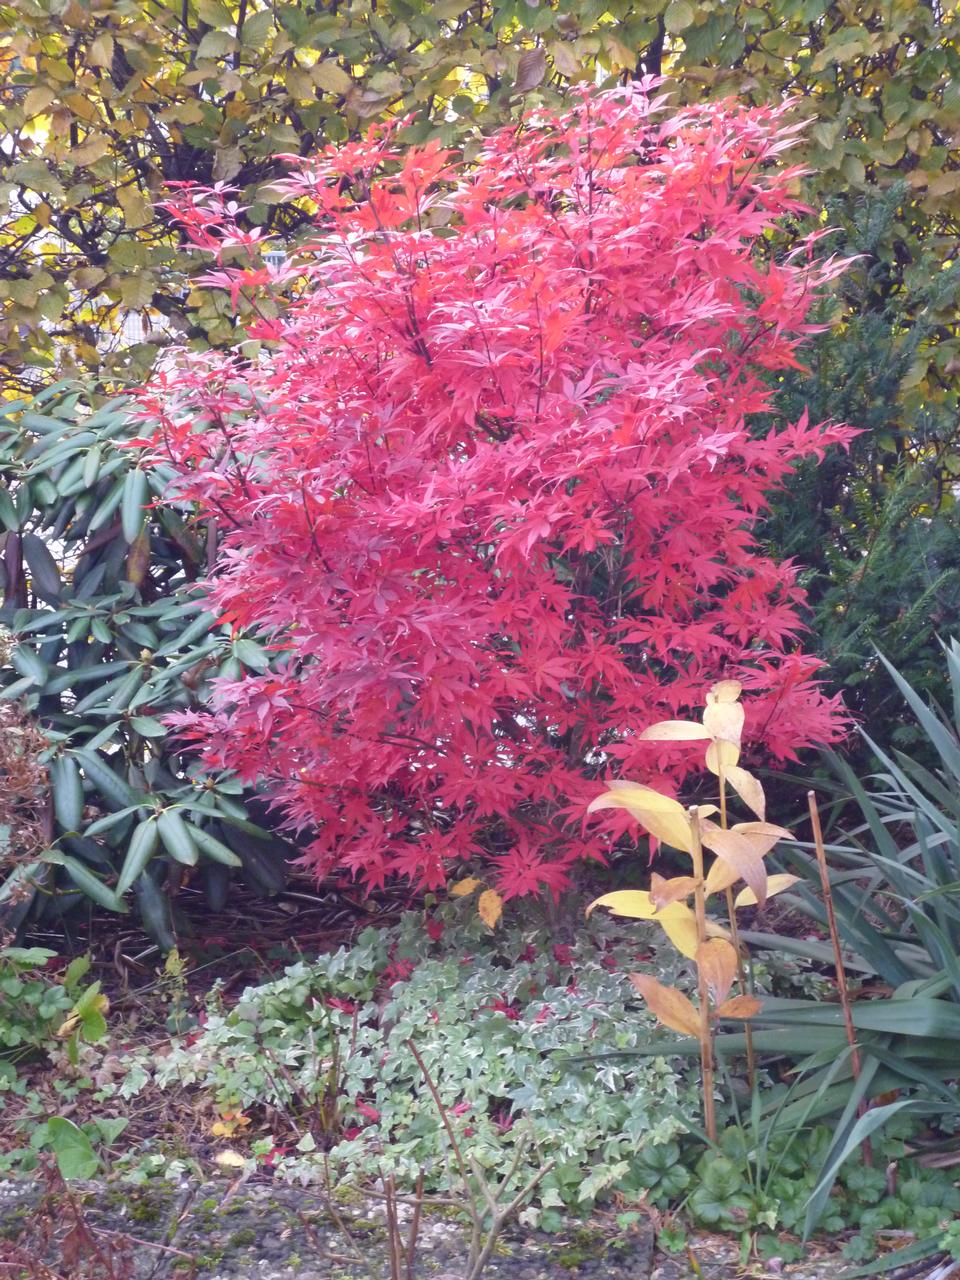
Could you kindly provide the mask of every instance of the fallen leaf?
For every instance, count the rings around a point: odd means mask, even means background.
[[[214,1157],[215,1163],[226,1168],[240,1168],[244,1167],[246,1162],[244,1157],[237,1151],[228,1149],[217,1153]]]
[[[480,896],[477,904],[479,916],[490,929],[494,928],[502,916],[503,905],[502,898],[495,890],[487,889]]]
[[[468,895],[478,888],[481,882],[479,879],[471,877],[459,881],[450,886],[449,893],[455,897],[459,897]]]

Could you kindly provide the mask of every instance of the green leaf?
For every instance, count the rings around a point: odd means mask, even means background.
[[[66,1180],[86,1180],[92,1178],[99,1168],[100,1162],[87,1135],[74,1122],[62,1117],[52,1117],[47,1123],[48,1143],[55,1156],[60,1174]]]
[[[122,779],[94,752],[81,748],[76,748],[73,754],[79,762],[87,779],[113,805],[119,808],[135,806],[140,799],[131,787]]]
[[[71,994],[81,979],[89,972],[92,962],[89,954],[73,957],[63,977],[63,984],[66,990]]]
[[[120,479],[114,484],[93,515],[88,526],[88,531],[92,534],[98,532],[114,515],[121,503],[125,490],[125,479]]]
[[[43,855],[44,861],[63,867],[74,884],[96,903],[108,910],[124,915],[128,909],[121,899],[91,871],[76,859],[57,850],[48,850]]]
[[[95,1121],[96,1125],[102,1136],[105,1143],[108,1147],[112,1145],[128,1126],[130,1122],[128,1117],[98,1117]]]
[[[159,830],[157,818],[152,816],[136,826],[132,834],[125,859],[117,883],[116,892],[119,897],[123,897],[140,876],[153,856],[158,844]]]
[[[143,738],[159,738],[165,736],[167,730],[161,722],[151,717],[145,716],[133,716],[130,721],[131,728]]]
[[[31,573],[31,584],[35,593],[50,604],[58,604],[62,587],[59,570],[53,557],[41,538],[31,532],[22,534],[22,544],[24,556]]]
[[[75,760],[68,756],[59,756],[50,764],[50,771],[55,815],[61,827],[66,831],[77,831],[82,821],[84,802],[83,787],[80,771]]]
[[[166,809],[158,816],[158,825],[160,837],[166,850],[176,861],[189,866],[195,866],[198,859],[198,851],[197,846],[179,810],[175,809]]]
[[[102,455],[102,449],[99,444],[95,444],[88,451],[83,461],[82,480],[85,488],[92,489],[99,477]]]
[[[131,805],[97,819],[85,829],[84,834],[88,838],[105,833],[121,823],[138,809],[140,805]]]
[[[215,861],[225,866],[240,868],[243,864],[241,858],[226,845],[207,831],[188,822],[186,826],[191,837],[202,852]]]
[[[6,487],[0,484],[0,522],[11,532],[18,532],[20,528],[20,520],[13,502]]]
[[[145,505],[149,494],[147,478],[144,472],[138,467],[128,473],[124,480],[121,509],[121,526],[124,538],[128,544],[134,543],[141,532],[145,518]]]
[[[808,1238],[822,1214],[831,1190],[842,1165],[861,1144],[896,1114],[908,1108],[930,1114],[940,1109],[919,1101],[906,1099],[869,1110],[857,1120],[839,1148],[829,1153],[815,1188],[809,1198],[804,1230],[804,1239]]]
[[[671,0],[664,14],[664,24],[668,32],[672,34],[681,34],[684,30],[692,25],[694,20],[694,11],[690,0]]]
[[[30,678],[37,686],[44,686],[50,672],[47,665],[35,651],[23,645],[17,645],[14,650],[11,659],[13,667],[24,676]]]
[[[136,894],[138,908],[145,930],[156,942],[165,954],[176,946],[176,938],[173,928],[171,908],[169,898],[153,879],[149,872],[145,872],[137,881]]]

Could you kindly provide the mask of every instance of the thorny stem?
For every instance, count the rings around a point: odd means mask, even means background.
[[[716,1141],[716,1125],[714,1095],[714,1068],[710,1021],[709,993],[706,974],[702,966],[697,964],[700,1029],[699,1033],[702,1071],[702,1087],[704,1110],[704,1127],[711,1142]],[[707,940],[705,904],[703,853],[701,839],[699,810],[692,805],[688,811],[691,830],[691,853],[695,883],[694,894],[696,926],[699,946],[703,946]]]

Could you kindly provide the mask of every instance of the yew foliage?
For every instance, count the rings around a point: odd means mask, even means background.
[[[814,291],[841,266],[802,242],[786,262],[757,253],[770,226],[797,208],[789,192],[796,174],[778,159],[794,137],[781,111],[712,104],[671,114],[647,87],[576,99],[562,114],[539,114],[493,134],[470,164],[433,144],[401,153],[387,128],[293,166],[283,195],[315,209],[317,235],[306,259],[286,272],[308,282],[296,305],[251,330],[268,355],[191,357],[157,378],[144,397],[144,413],[160,421],[153,449],[180,469],[179,493],[218,521],[224,539],[211,591],[224,618],[271,633],[284,656],[277,670],[219,683],[210,712],[176,720],[210,765],[266,782],[293,826],[315,833],[307,859],[322,873],[338,867],[375,885],[396,874],[435,888],[462,859],[481,857],[504,897],[562,889],[577,858],[602,856],[629,821],[615,812],[584,836],[583,815],[604,773],[679,783],[691,754],[670,743],[638,741],[650,722],[688,714],[720,675],[743,681],[747,751],[779,760],[842,731],[842,712],[817,689],[816,663],[800,652],[796,571],[761,554],[751,531],[770,493],[800,459],[848,439],[846,430],[798,422],[761,436],[750,431],[752,417],[770,410],[770,373],[793,366]],[[257,247],[232,224],[225,194],[186,192],[176,206],[193,241],[218,259],[207,281],[237,291],[268,285],[275,269],[236,263]]]

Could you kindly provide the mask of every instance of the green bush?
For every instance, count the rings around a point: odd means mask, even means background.
[[[0,890],[0,906],[17,904],[6,923],[16,925],[26,916],[50,918],[86,899],[112,912],[126,912],[132,896],[144,926],[165,951],[175,945],[174,895],[181,876],[196,868],[211,906],[222,906],[234,868],[260,893],[275,893],[284,886],[289,845],[250,817],[254,793],[229,776],[202,776],[162,725],[162,716],[201,702],[211,678],[269,666],[269,656],[256,641],[215,623],[196,584],[205,572],[217,537],[214,527],[196,527],[186,509],[153,505],[170,478],[164,467],[141,468],[128,402],[118,398],[93,408],[79,391],[60,386],[27,403],[9,402],[0,413],[0,515],[4,595],[0,622],[14,637],[9,659],[0,672],[3,699],[16,700],[44,733],[55,820],[52,836],[29,862],[20,858]]]
[[[439,1114],[406,1042],[413,1041],[425,1061],[462,1143],[482,1170],[503,1176],[522,1137],[536,1140],[518,1175],[518,1183],[551,1157],[558,1163],[539,1188],[529,1219],[560,1225],[555,1212],[566,1206],[583,1211],[612,1188],[636,1196],[655,1186],[670,1197],[685,1186],[675,1141],[694,1105],[695,1081],[684,1082],[666,1060],[607,1062],[601,1067],[571,1061],[586,1048],[628,1051],[650,1029],[621,973],[638,944],[599,925],[588,939],[555,950],[541,935],[516,933],[492,940],[462,902],[444,909],[454,940],[448,947],[430,942],[421,915],[409,914],[397,932],[366,929],[351,948],[291,966],[274,982],[247,989],[231,1009],[219,1007],[215,992],[202,1029],[150,1067],[136,1070],[120,1091],[142,1089],[147,1073],[167,1088],[190,1086],[212,1093],[223,1111],[271,1108],[290,1114],[308,1137],[275,1167],[280,1176],[308,1181],[321,1178],[327,1158],[338,1178],[377,1178],[382,1168],[411,1185],[423,1169],[428,1189],[447,1186],[448,1140]]]

